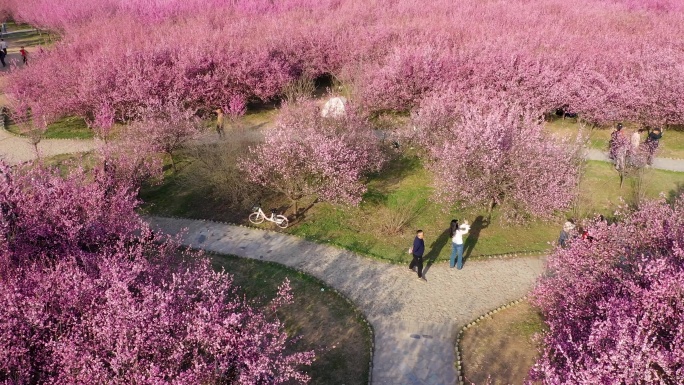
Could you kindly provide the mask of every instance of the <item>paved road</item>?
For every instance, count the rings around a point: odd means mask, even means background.
[[[450,269],[447,264],[434,264],[426,274],[427,282],[419,281],[414,273],[409,273],[406,267],[387,264],[334,247],[314,243],[289,235],[206,221],[154,217],[149,219],[152,226],[170,234],[176,234],[187,228],[181,239],[185,245],[210,251],[275,262],[299,269],[321,279],[353,300],[365,314],[375,329],[375,354],[372,373],[374,385],[451,385],[458,382],[455,366],[454,344],[457,330],[468,322],[485,313],[522,296],[528,292],[543,269],[543,260],[539,258],[523,258],[467,262],[462,270]]]
[[[664,158],[656,158],[653,162],[652,168],[657,169],[681,172],[684,172],[684,160],[680,159]],[[588,149],[586,158],[589,160],[592,160],[608,162],[613,162],[608,158],[608,153],[600,150],[594,149]]]

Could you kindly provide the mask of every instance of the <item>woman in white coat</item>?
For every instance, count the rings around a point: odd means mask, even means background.
[[[463,260],[464,242],[463,235],[467,234],[470,230],[470,226],[468,221],[464,220],[460,227],[457,220],[452,220],[451,225],[451,229],[450,233],[452,238],[452,252],[450,258],[450,267],[452,268],[456,265],[457,269],[462,269],[463,264]],[[455,262],[457,257],[457,263]]]

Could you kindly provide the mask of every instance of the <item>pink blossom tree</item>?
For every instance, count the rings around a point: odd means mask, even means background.
[[[178,172],[174,158],[174,154],[192,140],[197,139],[203,130],[202,124],[198,117],[192,111],[182,107],[182,103],[178,101],[162,107],[151,108],[141,113],[142,117],[141,121],[134,129],[142,130],[141,134],[148,137],[149,142],[154,143],[154,147],[169,157],[174,172]],[[130,134],[131,129],[127,130]]]
[[[533,293],[533,303],[541,309],[549,329],[545,334],[541,357],[531,372],[533,378],[545,384],[570,383],[680,383],[684,377],[684,330],[681,326],[684,321],[684,297],[682,293],[684,282],[684,255],[680,246],[684,239],[684,197],[680,196],[674,204],[669,204],[663,199],[642,204],[637,212],[620,211],[614,224],[597,221],[588,224],[587,228],[593,240],[574,239],[566,249],[557,248],[547,261],[547,272],[539,281]]]
[[[267,101],[279,98],[287,84],[299,78],[313,78],[331,73],[348,82],[366,111],[413,110],[434,91],[449,86],[465,95],[473,88],[484,87],[492,94],[549,111],[566,105],[587,122],[603,124],[624,120],[653,125],[676,124],[684,120],[684,56],[678,36],[684,34],[680,21],[682,9],[675,1],[583,0],[570,4],[555,0],[498,2],[436,1],[427,6],[414,0],[401,0],[390,5],[374,0],[365,8],[352,1],[271,0],[245,1],[212,0],[208,3],[199,0],[154,2],[80,0],[76,1],[6,0],[4,5],[15,17],[60,30],[63,39],[25,68],[13,72],[8,86],[10,93],[30,106],[41,105],[47,116],[79,115],[92,121],[102,103],[110,103],[118,120],[125,121],[132,110],[149,104],[149,99],[166,99],[168,95],[180,96],[194,109],[205,112],[220,107],[227,111],[233,97],[239,96],[244,102]],[[63,65],[65,52],[69,52],[70,66]],[[367,19],[368,6],[374,10],[372,21]]]
[[[297,203],[302,197],[314,195],[318,200],[354,205],[360,202],[363,194],[366,190],[363,179],[368,173],[380,170],[385,161],[385,156],[376,137],[369,124],[352,113],[340,118],[323,118],[314,104],[309,102],[299,106],[286,106],[281,114],[277,126],[267,132],[263,143],[250,148],[250,155],[241,161],[241,166],[248,175],[250,181],[283,194],[295,204],[295,216],[297,212]]]
[[[177,243],[153,234],[136,214],[135,191],[96,169],[91,177],[78,169],[63,179],[57,172],[38,167],[14,169],[0,163],[0,294],[4,310],[0,314],[0,381],[13,384],[52,383],[233,383],[246,384],[307,382],[308,376],[299,369],[313,360],[313,352],[288,353],[289,339],[276,315],[277,308],[292,301],[289,286],[286,281],[268,310],[262,311],[239,296],[228,274],[214,271],[209,260],[195,253],[177,251]]]
[[[456,204],[466,207],[480,206],[490,210],[498,206],[509,219],[523,219],[531,217],[547,218],[557,212],[568,208],[575,194],[579,177],[578,164],[580,160],[579,144],[569,140],[559,140],[545,133],[540,115],[523,106],[512,104],[489,106],[487,102],[463,103],[441,94],[427,101],[414,120],[420,139],[424,145],[429,168],[434,174],[435,199],[449,206]]]

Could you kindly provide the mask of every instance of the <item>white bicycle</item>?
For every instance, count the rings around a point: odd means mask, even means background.
[[[272,209],[270,217],[267,217],[259,205],[252,208],[252,212],[249,216],[249,222],[256,224],[261,224],[266,220],[275,223],[279,227],[284,229],[288,227],[289,223],[288,219],[283,215],[276,215],[276,209]]]

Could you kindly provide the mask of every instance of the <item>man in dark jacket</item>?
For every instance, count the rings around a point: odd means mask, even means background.
[[[410,251],[413,256],[412,261],[409,266],[409,271],[412,272],[415,266],[417,269],[418,279],[422,281],[426,281],[422,275],[423,265],[423,257],[425,249],[425,244],[423,239],[424,235],[422,230],[418,230],[412,246]]]

